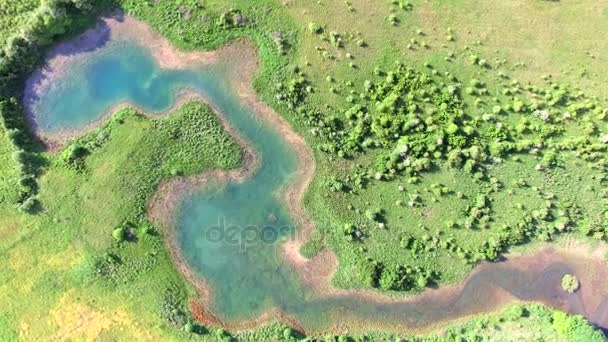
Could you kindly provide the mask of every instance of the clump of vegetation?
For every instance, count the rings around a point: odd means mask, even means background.
[[[160,312],[161,317],[172,325],[179,328],[187,326],[190,322],[185,305],[186,295],[180,289],[172,288],[167,288],[164,292]]]
[[[85,147],[77,143],[75,143],[70,145],[62,152],[61,157],[62,162],[69,168],[77,169],[81,169],[84,167],[84,163],[85,157],[89,154],[89,150]]]
[[[322,26],[314,22],[310,22],[308,25],[308,28],[310,32],[316,34],[320,34],[324,31]]]
[[[344,46],[344,41],[341,34],[337,32],[333,31],[331,31],[329,35],[329,40],[331,43],[333,45],[338,48],[343,48]]]
[[[569,293],[573,293],[578,290],[580,284],[576,276],[569,274],[565,274],[562,278],[561,283],[562,289],[567,292]]]
[[[572,165],[577,160],[593,160],[604,164],[601,154],[606,152],[608,146],[594,142],[599,136],[588,141],[594,148],[583,147],[583,139],[574,140],[566,133],[579,118],[587,117],[586,122],[594,121],[593,116],[604,117],[608,111],[599,100],[587,98],[573,90],[549,80],[545,88],[522,86],[519,82],[502,77],[504,89],[511,89],[507,99],[489,98],[495,91],[482,76],[461,81],[448,72],[440,73],[429,62],[425,71],[398,62],[390,66],[377,66],[360,87],[363,92],[356,100],[352,95],[346,95],[343,115],[320,115],[323,110],[310,110],[308,94],[294,104],[296,112],[313,131],[319,151],[355,166],[359,186],[353,186],[354,171],[338,174],[331,172],[333,184],[351,190],[333,201],[333,195],[322,199],[331,203],[323,206],[336,206],[334,221],[352,222],[363,219],[374,222],[370,209],[354,211],[355,219],[346,208],[366,208],[368,204],[353,195],[373,198],[377,206],[387,207],[379,226],[393,231],[386,236],[370,229],[363,244],[385,243],[404,227],[417,227],[415,249],[422,253],[455,254],[468,268],[483,260],[496,260],[506,248],[536,239],[549,242],[559,234],[576,232],[602,239],[607,236],[601,226],[603,220],[593,208],[596,224],[584,224],[573,217],[582,209],[573,204],[572,195],[555,186],[544,186],[542,182],[510,176],[517,164],[525,164],[529,171],[560,177],[579,172],[564,165]],[[466,176],[473,182],[452,192],[430,180]],[[509,220],[497,212],[505,210],[504,194],[515,195],[521,200],[510,206],[521,212]],[[361,246],[362,254],[378,263],[393,264],[398,254],[392,258]],[[430,235],[426,224],[446,226],[453,232],[446,237]],[[578,119],[568,116],[570,122],[556,119],[552,113],[561,111],[572,112],[578,110]],[[591,167],[589,182],[604,183],[601,168]],[[401,196],[389,190],[395,182],[408,183],[408,191]],[[445,268],[438,265],[429,268],[445,279]],[[482,57],[471,51],[470,55],[477,67]],[[443,221],[425,217],[424,211],[439,215]],[[359,271],[379,274],[378,268],[365,267]],[[463,239],[462,228],[472,233],[471,239]],[[541,96],[547,99],[555,97],[562,100],[546,102],[538,101]],[[412,213],[404,215],[402,207],[408,207]],[[327,229],[326,234],[332,235],[334,231]]]
[[[586,321],[582,316],[578,315],[572,316],[560,311],[554,311],[552,317],[554,329],[557,331],[559,335],[566,337],[573,341],[600,341],[605,340],[605,336]]]
[[[242,14],[241,10],[237,9],[229,9],[220,15],[217,20],[217,25],[225,29],[229,28],[242,27],[249,23],[249,19]]]
[[[18,205],[18,208],[21,212],[29,214],[34,214],[41,210],[40,208],[41,206],[40,202],[37,197],[31,196],[26,198],[23,202]]]
[[[366,34],[344,32],[334,35],[309,24],[310,33],[292,38],[311,18],[293,28],[275,3],[238,4],[234,11],[214,2],[122,1],[128,13],[151,22],[157,30],[184,48],[214,48],[235,37],[248,36],[260,46],[264,69],[256,85],[264,97],[302,131],[319,153],[317,160],[321,187],[312,186],[307,204],[314,218],[333,223],[319,228],[323,246],[335,250],[341,262],[335,283],[344,287],[370,287],[388,291],[417,291],[434,282],[452,282],[462,279],[477,261],[495,259],[505,248],[535,240],[552,240],[560,234],[579,234],[606,241],[605,191],[606,109],[599,99],[548,78],[543,85],[518,82],[502,71],[492,74],[502,64],[472,48],[454,49],[447,57],[456,67],[452,69],[434,61],[421,68],[418,47],[431,47],[419,38],[381,39],[391,45],[382,45],[372,31],[353,26]],[[15,153],[13,162],[19,169],[20,204],[27,208],[38,199],[50,207],[47,215],[25,218],[24,231],[38,231],[23,243],[33,250],[52,241],[59,246],[84,245],[102,255],[110,243],[116,250],[99,264],[99,279],[106,279],[121,290],[114,293],[148,317],[146,310],[153,306],[163,320],[190,332],[184,300],[159,301],[164,289],[182,281],[164,255],[161,239],[148,237],[138,244],[113,243],[112,230],[126,220],[140,222],[145,202],[160,179],[171,175],[196,173],[207,167],[235,167],[241,159],[237,148],[222,137],[217,144],[205,140],[206,133],[217,138],[214,119],[191,108],[189,119],[153,123],[155,139],[144,139],[132,152],[133,160],[121,164],[111,152],[116,146],[105,139],[88,137],[80,141],[88,153],[68,153],[66,160],[50,157],[44,189],[39,190],[35,180],[43,163],[22,122],[23,114],[17,101],[23,77],[31,72],[47,45],[65,34],[75,34],[105,1],[43,1],[41,10],[34,11],[31,27],[15,29],[0,59],[2,119]],[[499,339],[501,332],[529,325],[530,341],[541,328],[546,339],[583,336],[585,341],[600,340],[600,333],[581,318],[551,314],[535,307],[510,311],[506,320],[483,317],[463,326],[448,328],[442,338]],[[314,70],[293,68],[306,49],[288,49],[289,43],[302,39],[323,39],[315,52],[323,78],[330,73],[334,79],[324,88]],[[371,49],[359,50],[367,58],[381,61],[376,75],[363,57],[357,62],[358,70],[333,65],[351,41],[365,47],[369,41]],[[390,1],[392,13],[371,24],[386,27],[386,20],[414,33],[405,12],[413,9],[410,1]],[[280,325],[241,334],[263,340],[297,337]],[[104,159],[116,162],[126,172],[114,183],[91,171],[100,170]],[[51,271],[67,284],[37,282],[33,297],[45,286],[56,292],[75,286],[65,272]],[[91,205],[91,198],[105,196],[109,184],[121,197],[110,209]],[[54,203],[51,193],[80,193],[79,203]],[[62,163],[92,172],[69,173],[78,184],[63,184],[68,174]],[[158,295],[135,291],[148,285],[162,282]],[[112,135],[119,143],[126,133],[122,124],[111,123],[119,128]],[[87,296],[105,299],[106,293],[88,287]],[[401,57],[409,41],[408,64],[391,62]],[[8,281],[7,286],[14,289],[33,280]],[[125,117],[127,127],[141,118],[130,114]],[[93,210],[70,216],[85,203]],[[394,339],[403,337],[385,333],[374,339]],[[370,208],[383,208],[380,221]],[[470,66],[460,64],[462,55],[470,57]],[[201,149],[210,153],[210,157],[199,160]],[[230,338],[223,330],[217,328],[217,337]],[[10,313],[23,310],[8,303]],[[381,59],[373,48],[388,52]],[[110,143],[110,152],[96,147]],[[447,32],[447,41],[454,41],[453,32]],[[40,309],[46,314],[50,303]],[[5,234],[12,248],[11,234]],[[351,278],[350,270],[361,276]],[[443,193],[443,183],[451,190]],[[396,184],[406,185],[399,192]],[[94,229],[85,223],[96,222]]]

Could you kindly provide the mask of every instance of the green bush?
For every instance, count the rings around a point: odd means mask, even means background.
[[[190,321],[188,316],[186,313],[185,305],[186,295],[182,291],[172,288],[167,288],[164,293],[160,310],[161,317],[165,319],[167,322],[176,327],[182,327],[186,325]]]
[[[372,209],[369,209],[365,211],[365,216],[371,221],[377,222],[381,222],[382,220],[382,209],[376,208]]]
[[[124,227],[121,227],[114,229],[112,233],[112,236],[116,241],[121,242],[125,240],[126,238],[126,230]]]
[[[579,315],[572,316],[560,311],[555,311],[552,316],[553,326],[558,333],[566,337],[571,341],[578,342],[596,342],[605,341],[604,335],[598,330],[594,326],[590,325],[584,317]]]
[[[61,155],[61,159],[66,166],[70,168],[80,168],[83,166],[84,158],[89,154],[89,150],[85,147],[78,143],[75,143],[70,145],[63,151]]]
[[[323,33],[323,29],[322,26],[314,22],[310,22],[308,25],[308,28],[310,32],[315,34],[319,34]]]
[[[576,276],[569,274],[565,274],[562,278],[561,283],[562,289],[567,292],[569,293],[573,293],[578,289],[580,285],[578,280]]]
[[[18,209],[22,212],[29,214],[34,214],[39,211],[40,204],[39,200],[32,196],[27,198],[18,206]]]

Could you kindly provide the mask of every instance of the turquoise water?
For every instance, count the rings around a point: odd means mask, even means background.
[[[281,199],[281,191],[293,178],[297,165],[295,153],[281,137],[241,103],[227,83],[227,66],[219,65],[178,70],[160,69],[146,49],[128,41],[111,43],[74,61],[70,66],[70,72],[59,75],[32,105],[40,132],[52,134],[81,129],[101,119],[105,113],[118,103],[128,101],[149,112],[163,113],[172,105],[177,92],[182,89],[195,90],[211,101],[243,137],[250,142],[260,159],[260,166],[252,177],[241,183],[214,184],[183,199],[177,213],[177,243],[188,265],[213,287],[212,310],[220,318],[228,322],[256,318],[261,312],[276,306],[299,320],[307,331],[320,331],[333,325],[359,321],[390,327],[421,328],[437,322],[493,309],[493,289],[500,288],[523,300],[536,300],[551,304],[567,303],[572,311],[584,313],[584,306],[579,298],[554,289],[565,272],[574,272],[572,264],[555,263],[524,271],[507,263],[492,265],[470,278],[462,291],[445,291],[441,294],[418,297],[410,301],[380,303],[355,295],[318,298],[300,284],[295,273],[281,261],[278,251],[280,243],[296,231]]]

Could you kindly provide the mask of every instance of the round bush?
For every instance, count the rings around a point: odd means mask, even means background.
[[[569,293],[573,293],[578,289],[580,285],[578,280],[576,276],[569,274],[565,274],[562,279],[561,281],[561,285],[563,290]]]

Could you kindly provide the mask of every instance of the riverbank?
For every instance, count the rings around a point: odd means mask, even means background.
[[[300,275],[307,285],[314,289],[318,297],[364,298],[377,303],[399,304],[416,302],[423,303],[439,298],[446,298],[457,301],[465,290],[472,290],[466,285],[485,271],[490,271],[499,264],[484,264],[478,267],[467,281],[462,285],[426,291],[420,295],[405,299],[387,296],[371,291],[333,289],[330,285],[330,280],[337,267],[337,260],[328,250],[310,261],[299,255],[299,248],[314,229],[314,223],[308,219],[301,205],[301,200],[314,174],[315,167],[313,155],[301,137],[291,129],[287,122],[270,108],[258,100],[251,84],[259,65],[259,60],[254,48],[250,44],[242,42],[231,46],[236,49],[225,55],[238,69],[234,68],[231,82],[237,91],[239,98],[278,132],[292,146],[298,157],[298,172],[291,186],[285,190],[284,195],[289,210],[302,232],[297,239],[289,241],[282,246],[283,255]],[[246,150],[243,168],[236,171],[212,171],[196,177],[165,182],[159,189],[149,206],[150,217],[174,232],[174,223],[172,215],[180,198],[194,189],[199,189],[212,182],[231,181],[242,181],[251,175],[256,169],[258,161],[254,151],[249,150],[249,144],[238,136],[226,121],[221,113],[217,113],[227,130],[236,137]],[[208,323],[222,325],[230,329],[246,329],[257,325],[265,321],[277,318],[302,330],[311,331],[300,327],[294,319],[273,308],[255,320],[251,321],[226,324],[205,309],[212,300],[212,290],[186,265],[175,244],[174,236],[170,234],[168,241],[173,258],[181,271],[198,289],[202,298],[201,303],[195,313],[200,313],[197,318]],[[493,310],[499,305],[514,300],[509,292],[491,286],[486,288],[484,300],[474,304],[480,305],[473,314]],[[531,273],[542,271],[543,267],[564,260],[551,251],[546,257],[540,253],[529,259],[513,259],[514,264],[502,264],[512,266],[521,265],[526,272]],[[143,31],[139,35],[137,29],[141,24],[133,24],[133,19],[125,19],[113,25],[118,32],[126,32],[147,40],[141,41],[145,46],[171,47],[167,42],[161,43],[152,40],[163,40],[158,36],[152,36]],[[351,322],[343,322],[332,328],[336,331],[354,330],[371,327],[355,317]],[[170,61],[159,61],[159,65],[173,65],[180,68],[179,63],[170,60],[182,56],[177,52],[162,52],[154,57]],[[197,58],[185,57],[194,64],[204,63],[212,59],[205,60],[205,54],[199,54],[200,62]],[[386,328],[411,331],[416,329],[409,326],[392,326]],[[114,25],[130,25],[128,30],[121,31]],[[436,324],[452,322],[453,318]]]

